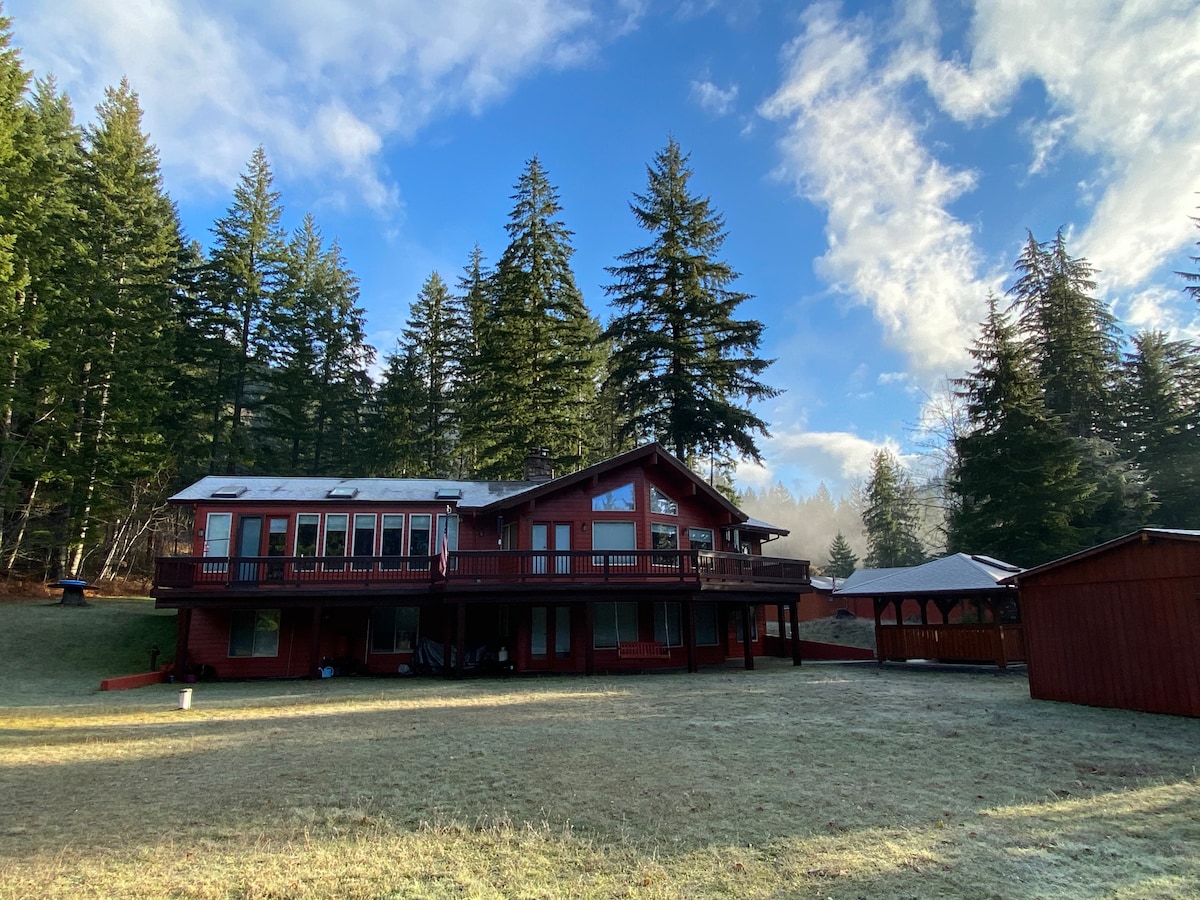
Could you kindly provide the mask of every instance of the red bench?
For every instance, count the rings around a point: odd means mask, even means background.
[[[665,644],[655,641],[629,641],[618,643],[618,657],[622,659],[670,659],[670,650]]]

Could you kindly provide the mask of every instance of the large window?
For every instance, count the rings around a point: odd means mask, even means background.
[[[453,514],[449,515],[439,514],[436,520],[436,532],[434,554],[440,554],[444,535],[447,539],[448,551],[452,553],[458,550],[459,534],[459,516]],[[457,559],[449,559],[448,568],[452,571],[457,568]]]
[[[719,638],[717,608],[716,604],[711,602],[700,602],[695,605],[696,640],[697,646],[715,646],[720,643]]]
[[[319,522],[320,518],[319,514],[297,514],[295,549],[295,556],[300,557],[317,557],[318,550]],[[298,563],[297,568],[303,571],[313,571],[316,563]]]
[[[230,544],[232,517],[232,513],[208,513],[204,538],[203,557],[220,558],[228,558],[230,554]],[[205,563],[203,567],[204,572],[222,573],[227,571],[227,563]]]
[[[327,514],[325,518],[325,535],[323,556],[328,557],[344,557],[347,553],[347,538],[349,518],[347,514]],[[344,571],[344,566],[340,564],[326,564],[325,569],[329,571]]]
[[[549,632],[549,607],[533,607],[531,611],[531,646],[530,651],[533,658],[544,659],[547,655]],[[567,606],[558,606],[553,608],[554,651],[557,658],[570,658],[571,638],[571,608]]]
[[[652,486],[650,489],[651,507],[652,511],[661,515],[667,515],[674,516],[678,515],[678,506],[676,502],[657,488]]]
[[[594,635],[594,647],[598,649],[615,649],[620,641],[638,641],[638,604],[634,602],[598,602],[595,606]]]
[[[231,616],[230,635],[228,657],[274,657],[278,655],[280,620],[280,610],[233,610]]]
[[[286,517],[272,517],[268,521],[267,557],[282,557],[286,555],[286,544],[288,520]],[[267,564],[267,580],[280,581],[284,576],[284,565],[282,561],[274,561]]]
[[[688,535],[689,544],[691,549],[710,551],[714,550],[714,534],[712,529],[702,528],[688,528]]]
[[[592,511],[631,511],[635,509],[634,488],[633,484],[629,483],[613,489],[592,499]]]
[[[354,528],[352,550],[353,557],[373,557],[375,550],[375,538],[376,518],[375,514],[355,514],[354,519]],[[356,561],[353,567],[357,570],[369,570],[371,564],[366,561]]]
[[[431,555],[431,516],[427,514],[412,514],[410,518],[409,555],[416,557],[427,557]],[[415,570],[427,570],[429,566],[428,560],[419,560],[410,563],[410,569]]]
[[[412,652],[416,645],[420,610],[416,607],[380,607],[372,610],[371,621],[370,652],[378,654]]]
[[[672,524],[652,523],[651,528],[652,549],[659,551],[675,551],[679,550],[678,537],[678,526]],[[679,566],[680,556],[674,552],[659,555],[655,555],[652,560],[653,564],[659,566]]]
[[[404,516],[400,514],[383,514],[381,524],[381,541],[380,554],[384,558],[381,564],[381,568],[387,570],[398,570],[401,566],[400,557],[404,556],[403,533]]]
[[[634,522],[615,522],[597,521],[592,526],[593,551],[636,550],[636,531]],[[611,556],[607,558],[611,565],[634,565],[634,556]],[[605,562],[605,556],[597,556],[593,558],[593,565],[602,566]]]
[[[677,647],[683,645],[682,633],[681,605],[677,602],[655,602],[654,607],[655,640],[670,647]]]

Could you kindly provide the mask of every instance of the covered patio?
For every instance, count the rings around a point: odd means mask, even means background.
[[[924,659],[945,662],[990,662],[1004,669],[1009,663],[1025,661],[1024,637],[1015,585],[1001,582],[1019,572],[1021,568],[984,556],[956,554],[913,567],[855,572],[834,594],[835,598],[871,599],[875,618],[876,656],[879,662]],[[931,622],[931,606],[938,620]]]

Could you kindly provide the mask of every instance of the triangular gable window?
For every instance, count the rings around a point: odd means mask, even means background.
[[[631,511],[635,509],[634,488],[632,483],[628,483],[592,498],[592,511]]]
[[[650,490],[651,504],[651,510],[656,513],[663,515],[678,516],[678,503],[652,485]]]

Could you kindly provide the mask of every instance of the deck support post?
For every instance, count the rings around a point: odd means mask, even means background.
[[[456,616],[455,639],[456,658],[454,668],[455,676],[459,678],[464,677],[465,669],[466,634],[466,601],[458,601],[455,605]]]
[[[694,598],[689,596],[684,603],[683,626],[687,668],[688,674],[695,674],[698,670],[696,648],[695,607]]]
[[[318,678],[320,666],[320,638],[322,611],[321,606],[314,606],[312,610],[309,640],[309,660],[307,678]]]
[[[791,645],[793,664],[795,666],[800,666],[802,662],[799,631],[798,632],[799,619],[798,602],[793,602],[790,607],[791,629]]]
[[[872,599],[874,612],[875,626],[876,652],[877,664],[882,667],[884,660],[882,649],[881,631],[882,627],[882,612],[885,601],[877,596]]]
[[[451,662],[454,647],[453,638],[453,627],[451,618],[453,610],[448,604],[443,603],[441,607],[442,632],[443,636],[442,646],[443,652],[443,677],[449,679],[453,674],[453,668]]]
[[[741,604],[742,630],[745,670],[754,670],[754,662],[752,632],[751,628],[753,619],[751,603],[745,602]]]
[[[177,681],[182,681],[190,662],[188,645],[192,612],[192,608],[181,608],[176,611],[176,647],[174,667],[175,676]]]
[[[594,675],[595,667],[594,640],[595,606],[595,601],[589,599],[584,603],[585,673],[589,676]]]

